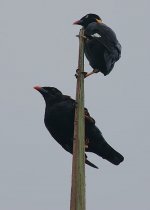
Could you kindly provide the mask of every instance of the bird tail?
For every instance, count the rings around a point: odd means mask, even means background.
[[[104,140],[99,146],[98,155],[99,155],[103,158],[115,165],[119,165],[124,159],[124,157],[118,152],[114,149]]]
[[[124,158],[120,153],[115,150],[107,143],[102,135],[102,134],[99,129],[96,126],[92,128],[94,129],[90,131],[89,139],[90,139],[89,147],[89,151],[94,153],[100,156],[104,159],[105,159],[115,165],[119,165],[124,159]]]
[[[110,149],[109,147],[110,150],[108,154],[105,154],[107,155],[102,158],[104,158],[110,162],[115,165],[119,165],[124,159],[124,158],[120,153],[115,150],[109,145]]]

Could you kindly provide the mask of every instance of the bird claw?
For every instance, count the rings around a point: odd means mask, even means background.
[[[82,73],[84,77],[85,78],[86,78],[87,72],[82,72]]]
[[[80,71],[79,73],[79,69],[76,69],[76,72],[75,77],[78,78]],[[81,72],[82,75],[83,73],[84,78],[86,78],[87,72]]]
[[[77,78],[76,79],[78,78],[78,74],[73,75]]]
[[[84,75],[84,79],[85,78],[95,73],[97,73],[101,71],[98,69],[92,69],[94,70],[88,73],[89,72],[82,72],[82,74]]]
[[[77,74],[79,74],[79,68],[77,68],[76,71]]]
[[[98,73],[100,71],[97,69],[93,69],[93,71],[88,73],[87,71],[85,77],[85,78],[95,73]]]
[[[78,77],[79,75],[79,69],[77,67],[76,72],[75,76],[77,80]]]

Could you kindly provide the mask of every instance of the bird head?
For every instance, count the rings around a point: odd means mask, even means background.
[[[61,90],[60,92],[57,88],[53,87],[45,87],[35,86],[34,89],[35,89],[41,93],[44,98],[45,102],[50,105],[51,104],[53,104],[59,101],[61,101],[61,100],[63,96],[61,92]]]
[[[98,15],[94,14],[88,14],[86,15],[79,20],[74,22],[73,24],[78,25],[80,25],[84,27],[85,27],[89,26],[87,25],[93,22],[101,23],[102,21],[102,20]]]

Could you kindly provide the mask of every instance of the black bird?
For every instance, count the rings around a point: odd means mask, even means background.
[[[92,72],[86,74],[85,77],[86,77],[94,73],[102,72],[105,76],[109,74],[113,68],[115,63],[115,62],[119,60],[121,56],[121,46],[116,37],[116,35],[114,31],[102,22],[102,20],[98,15],[94,14],[87,14],[83,18],[73,23],[79,25],[80,25],[84,27],[85,48],[84,51],[87,58],[91,67],[94,68]]]
[[[74,121],[74,117],[76,102],[70,96],[64,95],[57,89],[53,87],[43,87],[35,86],[34,88],[40,92],[44,98],[46,104],[44,121],[46,127],[54,139],[67,151],[71,153],[73,152],[73,141]],[[95,124],[95,120],[91,117],[87,109],[85,107],[85,151],[88,152],[92,152],[98,155],[112,163],[116,165],[119,165],[124,159],[122,155],[116,151],[107,143],[102,135],[101,131],[97,128]],[[87,160],[87,155],[86,157],[86,163],[91,166],[95,168],[98,168],[93,164]]]

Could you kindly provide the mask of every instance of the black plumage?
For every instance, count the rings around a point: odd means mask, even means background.
[[[101,18],[97,15],[93,14],[88,14],[82,18],[78,21],[74,22],[74,24],[82,25],[84,27],[85,41],[85,47],[84,51],[89,63],[93,69],[92,73],[87,73],[86,77],[94,73],[100,72],[104,74],[105,76],[109,74],[113,68],[116,61],[118,61],[121,55],[121,46],[117,39],[115,32],[109,27],[103,23],[102,22]]]
[[[72,153],[73,149],[73,141],[74,121],[74,117],[76,102],[70,96],[64,95],[57,89],[53,87],[43,87],[35,86],[37,87],[33,87],[40,92],[43,96],[46,104],[44,121],[46,127],[54,139],[67,151],[71,153]],[[116,165],[120,164],[124,159],[122,155],[116,151],[107,143],[102,135],[101,131],[99,130],[95,124],[95,120],[91,117],[87,109],[85,107],[85,144],[87,144],[85,148],[86,153],[87,152],[92,152],[98,155],[112,163]],[[86,163],[91,166],[96,168],[96,166],[86,159]]]

